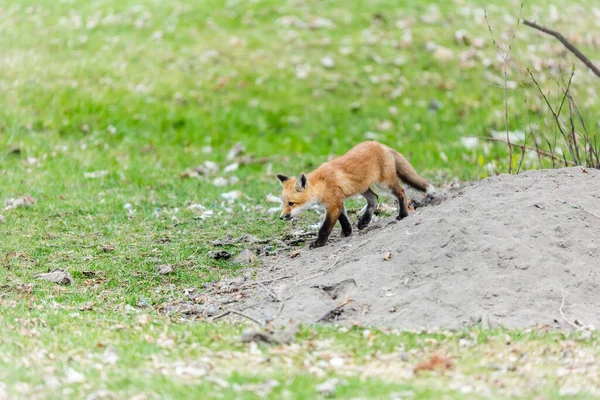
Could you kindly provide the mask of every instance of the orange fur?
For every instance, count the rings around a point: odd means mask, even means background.
[[[325,163],[307,175],[303,173],[296,178],[288,178],[282,175],[277,175],[283,186],[282,200],[284,204],[280,219],[292,219],[310,205],[323,207],[327,212],[318,239],[311,247],[323,246],[335,222],[339,219],[342,224],[343,232],[347,235],[352,232],[344,212],[344,200],[354,195],[363,195],[368,201],[368,207],[373,209],[373,200],[376,206],[377,195],[371,189],[374,185],[389,189],[399,202],[399,219],[408,215],[407,199],[399,179],[421,191],[430,193],[433,189],[429,182],[419,176],[405,158],[398,152],[378,142],[371,141],[360,143],[343,156]],[[366,226],[370,220],[370,215],[359,223],[359,228]]]

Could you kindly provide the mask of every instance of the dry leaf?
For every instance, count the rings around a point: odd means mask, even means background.
[[[151,320],[151,316],[147,314],[144,314],[137,316],[136,321],[137,319],[138,324],[143,325],[147,325]]]
[[[227,173],[227,172],[231,172],[236,171],[239,167],[239,163],[235,162],[225,167],[223,171]]]
[[[103,361],[107,364],[111,365],[115,365],[119,360],[120,358],[118,354],[113,346],[110,345],[106,347],[106,348],[103,355]]]
[[[339,379],[337,378],[332,378],[316,386],[316,389],[318,393],[322,396],[326,397],[330,397],[334,395],[336,391],[336,387],[339,383]]]
[[[82,311],[88,311],[93,310],[94,305],[95,307],[95,302],[91,301],[90,301],[79,307],[79,310]]]
[[[236,256],[234,260],[235,263],[243,265],[251,265],[256,263],[257,259],[257,257],[255,253],[250,250],[246,249]]]
[[[388,261],[390,260],[392,256],[392,253],[393,252],[389,251],[384,255],[383,259],[384,261]]]
[[[227,200],[232,201],[239,199],[243,196],[243,193],[242,192],[238,190],[233,190],[235,191],[232,191],[224,193],[221,194],[221,197]]]
[[[66,372],[65,377],[65,382],[68,383],[81,383],[85,381],[85,376],[81,373],[77,371],[70,367],[69,367]]]
[[[245,152],[246,150],[245,146],[240,142],[237,142],[230,150],[227,155],[227,160],[232,160],[234,159]]]
[[[48,273],[44,273],[33,276],[37,279],[42,279],[59,284],[65,285],[70,284],[74,284],[74,281],[72,277],[69,272],[61,268],[58,268]]]
[[[163,275],[168,274],[174,271],[175,270],[175,266],[173,265],[166,264],[158,266],[158,273]]]
[[[96,179],[104,177],[110,173],[106,170],[99,170],[101,171],[88,172],[84,172],[84,178],[91,179]]]
[[[18,198],[10,198],[5,201],[5,210],[13,209],[19,207],[26,207],[35,204],[36,200],[32,197],[28,195]]]
[[[414,368],[414,373],[416,374],[421,371],[446,370],[453,368],[453,362],[448,358],[438,354],[432,355],[428,361],[420,363]]]
[[[332,57],[328,56],[321,58],[321,63],[324,67],[329,68],[333,68],[335,65],[335,61]]]
[[[223,186],[227,185],[228,182],[227,181],[224,177],[216,177],[212,182],[213,185],[218,186]]]

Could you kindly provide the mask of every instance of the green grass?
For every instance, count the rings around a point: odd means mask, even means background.
[[[175,321],[160,317],[154,309],[164,302],[186,298],[185,289],[202,290],[202,284],[239,271],[233,263],[206,258],[212,239],[244,233],[273,238],[293,229],[268,212],[267,194],[281,190],[273,174],[306,171],[371,136],[403,152],[421,174],[438,184],[453,179],[471,180],[507,170],[506,147],[481,141],[475,148],[466,148],[460,139],[467,136],[488,137],[491,130],[504,130],[503,71],[481,12],[485,4],[499,45],[506,46],[519,7],[517,2],[490,4],[482,1],[440,4],[437,23],[422,23],[423,15],[433,15],[429,1],[201,1],[179,2],[139,1],[6,1],[0,7],[0,200],[31,194],[36,200],[34,206],[0,211],[0,329],[0,396],[49,398],[82,397],[106,389],[119,398],[144,394],[149,398],[218,397],[232,398],[261,397],[255,391],[271,379],[278,382],[269,397],[314,398],[316,385],[331,377],[339,377],[338,398],[418,397],[466,396],[449,382],[473,379],[487,383],[493,396],[504,397],[512,392],[493,382],[494,371],[480,370],[478,360],[489,351],[496,351],[503,339],[483,340],[468,349],[459,348],[455,337],[435,346],[422,344],[437,335],[379,332],[371,348],[358,329],[342,335],[334,328],[304,328],[295,345],[258,350],[236,342],[242,327]],[[523,130],[529,119],[547,133],[545,107],[525,74],[525,67],[540,65],[539,81],[556,96],[557,62],[568,70],[575,59],[557,54],[561,46],[521,25],[511,53],[508,77],[518,88],[509,92],[509,130]],[[434,374],[418,378],[382,373],[366,377],[360,368],[385,368],[385,356],[400,350],[418,349],[405,361],[394,359],[392,366],[407,372],[433,350],[448,353],[458,366],[451,375]],[[559,6],[561,19],[550,24],[571,37],[592,59],[599,51],[585,43],[585,33],[598,28],[590,0]],[[573,92],[590,131],[597,131],[598,104],[592,78],[579,65]],[[563,334],[535,336],[511,331],[536,359],[561,367],[569,363],[540,353],[540,349],[560,350]],[[318,372],[310,367],[329,356],[303,363],[315,344],[322,343],[357,367]],[[569,378],[550,371],[539,384],[522,389],[527,396],[556,397]],[[254,158],[267,157],[266,162],[246,165],[231,173],[223,173],[228,150],[239,141]],[[209,376],[227,381],[227,388],[203,379],[174,373],[177,363],[188,367],[204,357],[211,358]],[[463,64],[460,55],[473,47],[455,41],[455,32],[462,29],[483,42],[471,67]],[[69,269],[76,285],[63,287],[34,279],[36,274],[57,268]],[[218,162],[222,170],[211,177],[182,179],[183,172],[207,161]],[[553,14],[544,1],[527,1],[523,15],[550,22]],[[453,51],[452,60],[440,60],[427,48],[430,41]],[[597,357],[597,343],[575,341],[576,350]],[[107,345],[115,349],[120,361],[110,366],[102,359]],[[313,29],[287,25],[295,17],[303,23],[333,24]],[[239,189],[245,196],[229,204],[220,194]],[[67,382],[69,367],[85,375],[85,382]],[[177,265],[174,274],[159,275],[155,267],[164,264]],[[214,213],[204,219],[190,204],[200,204]],[[211,184],[216,177],[239,179],[222,187]],[[151,324],[139,325],[139,313],[152,314]],[[86,178],[85,173],[107,171],[102,178]],[[332,69],[322,64],[324,56],[336,61]],[[587,389],[591,381],[581,380],[572,384]],[[525,96],[532,110],[526,113]]]

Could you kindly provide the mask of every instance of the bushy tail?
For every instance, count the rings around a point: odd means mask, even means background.
[[[396,172],[399,178],[405,183],[420,191],[430,194],[435,191],[433,186],[425,179],[419,176],[418,174],[408,161],[403,155],[399,153],[394,151],[394,155],[396,163]]]

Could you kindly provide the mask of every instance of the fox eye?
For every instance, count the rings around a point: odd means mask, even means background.
[[[290,206],[292,206],[296,203],[294,202],[288,202],[289,207]]]

